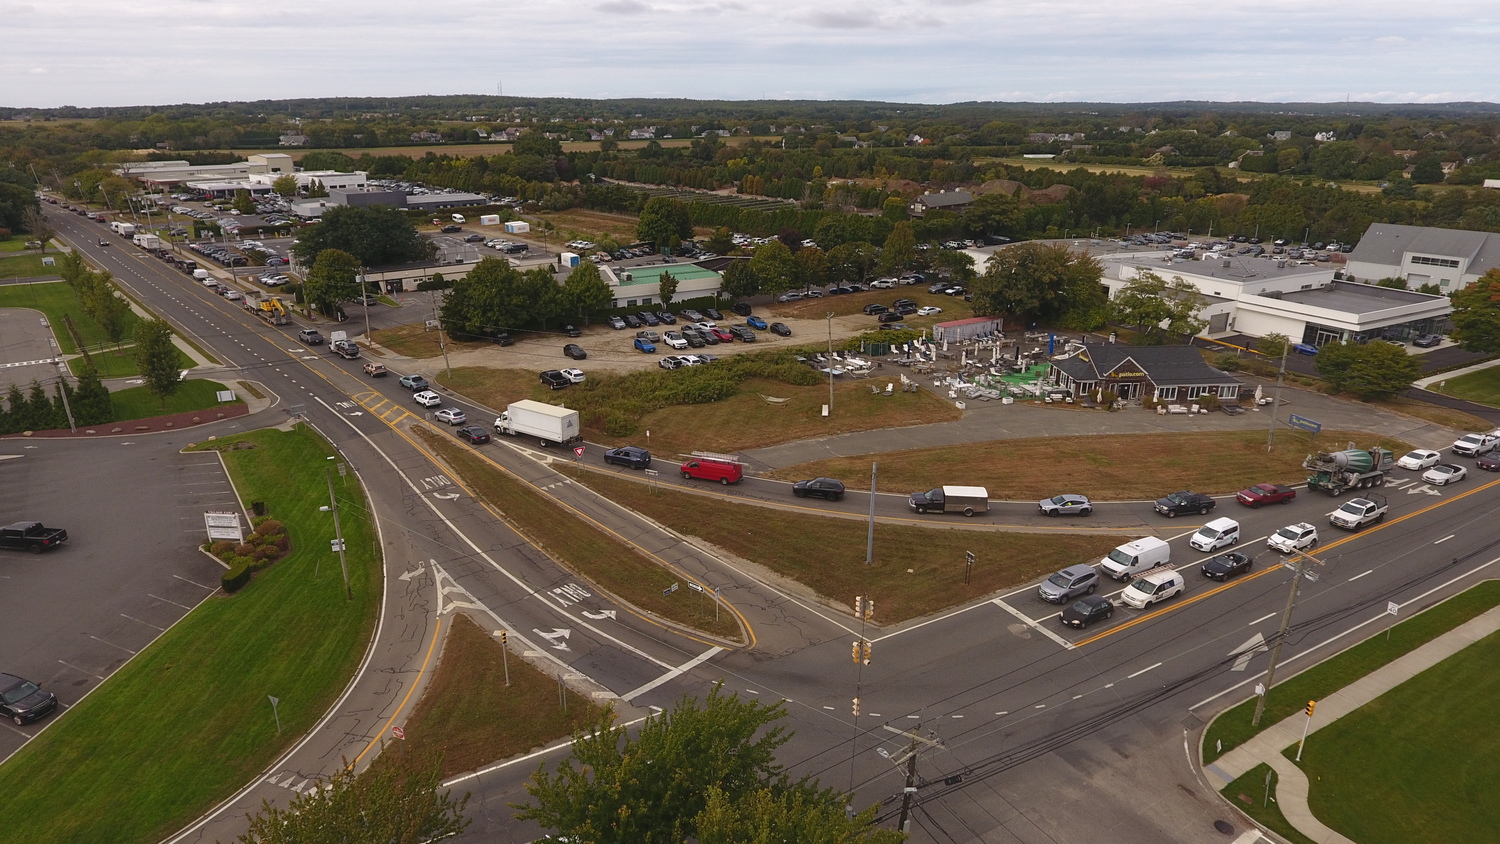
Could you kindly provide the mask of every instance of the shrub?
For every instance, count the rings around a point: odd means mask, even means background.
[[[219,540],[212,543],[208,548],[209,552],[216,557],[222,558],[227,553],[232,552],[236,544],[228,540]]]
[[[225,592],[232,594],[238,591],[249,581],[251,573],[248,567],[243,565],[237,565],[232,567],[221,576],[221,584]]]
[[[1224,352],[1215,356],[1214,361],[1212,365],[1216,368],[1225,371],[1237,371],[1241,366],[1241,360],[1237,354],[1233,352]]]
[[[257,561],[272,562],[280,557],[281,551],[273,544],[266,544],[258,546],[250,556]]]
[[[249,542],[245,542],[234,547],[234,555],[237,557],[248,557],[255,549],[255,545]]]
[[[289,537],[282,535],[275,538],[273,542],[276,548],[283,553],[289,551],[290,546]]]
[[[283,523],[270,517],[263,517],[257,524],[253,534],[260,536],[273,536],[285,533],[285,527]]]

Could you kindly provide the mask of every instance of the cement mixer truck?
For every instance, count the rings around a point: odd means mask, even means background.
[[[1351,442],[1348,449],[1332,453],[1322,452],[1307,457],[1302,466],[1313,473],[1307,480],[1309,490],[1321,490],[1332,496],[1337,496],[1350,489],[1360,489],[1383,485],[1385,474],[1394,466],[1392,452],[1383,448],[1357,449]]]

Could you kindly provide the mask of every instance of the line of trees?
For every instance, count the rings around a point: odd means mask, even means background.
[[[564,283],[560,285],[549,267],[542,267],[520,272],[502,258],[485,258],[473,267],[464,278],[455,280],[443,296],[439,313],[444,327],[457,339],[488,339],[506,331],[525,328],[547,328],[574,319],[586,323],[590,314],[610,308],[613,294],[594,263],[587,260],[574,269]]]

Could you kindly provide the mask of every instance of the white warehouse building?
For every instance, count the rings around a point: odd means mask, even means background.
[[[1373,223],[1348,257],[1346,275],[1362,281],[1374,281],[1387,278],[1403,278],[1411,289],[1433,283],[1445,294],[1468,286],[1490,269],[1500,268],[1500,234],[1462,230],[1380,223]]]

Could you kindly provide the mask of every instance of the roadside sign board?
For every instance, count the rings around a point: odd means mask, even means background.
[[[392,728],[392,733],[395,738],[404,740],[404,736],[405,737],[403,728],[396,726]]]
[[[1288,425],[1295,428],[1306,430],[1314,434],[1321,433],[1321,424],[1313,420],[1294,414],[1290,414],[1288,420]]]
[[[578,446],[574,448],[575,456],[582,457],[585,451],[585,446]]]
[[[1398,615],[1399,605],[1395,602],[1388,602],[1387,609],[1387,613],[1394,616]]]
[[[239,514],[231,512],[205,512],[204,516],[207,535],[210,540],[229,540],[242,543],[244,536]]]

